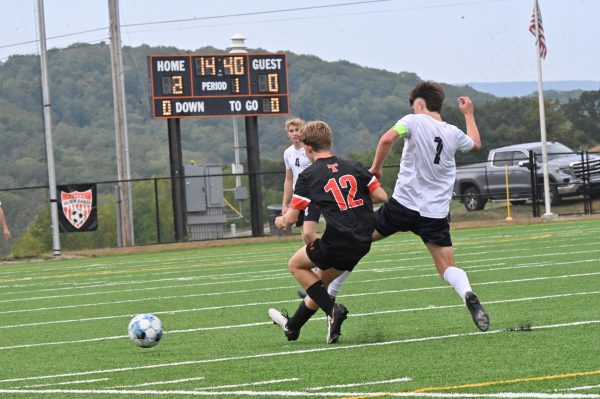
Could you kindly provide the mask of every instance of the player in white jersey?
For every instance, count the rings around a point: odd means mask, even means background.
[[[409,101],[414,113],[405,116],[381,136],[370,172],[381,179],[383,162],[389,153],[394,142],[401,137],[405,141],[400,163],[400,169],[392,198],[377,211],[376,229],[373,236],[374,240],[379,240],[399,231],[410,231],[420,236],[430,253],[440,276],[455,289],[469,310],[476,326],[483,332],[489,329],[489,317],[472,290],[469,280],[464,270],[456,267],[448,220],[449,206],[456,174],[455,152],[479,151],[481,144],[478,129],[475,120],[473,103],[469,97],[458,97],[458,109],[464,114],[466,125],[466,134],[458,128],[443,121],[440,114],[445,95],[442,85],[431,81],[419,82],[412,91]]]
[[[282,215],[284,215],[288,209],[296,183],[299,174],[305,169],[313,163],[310,160],[307,156],[303,144],[300,140],[299,130],[306,124],[303,120],[298,118],[286,120],[285,125],[288,136],[292,143],[284,152],[283,156],[286,170],[286,174],[284,182],[284,192],[282,204]],[[318,207],[311,203],[299,216],[296,226],[301,228],[302,238],[307,245],[319,238],[317,231],[317,226],[321,213]],[[336,297],[341,289],[350,272],[346,271],[328,285],[328,292],[332,297]],[[302,297],[306,296],[305,290],[298,290],[298,295]]]

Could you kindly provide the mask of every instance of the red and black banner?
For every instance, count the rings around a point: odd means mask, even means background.
[[[97,197],[95,184],[82,184],[78,185],[69,185],[57,186],[58,206],[59,224],[60,232],[71,232],[94,231],[98,228],[97,211]]]

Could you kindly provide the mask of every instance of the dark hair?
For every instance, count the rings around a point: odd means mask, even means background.
[[[333,135],[329,126],[324,121],[312,121],[305,124],[300,131],[300,140],[303,144],[311,146],[314,151],[318,152],[324,150],[329,150],[331,147],[333,139]]]
[[[411,106],[417,98],[422,98],[425,102],[428,110],[434,112],[440,113],[442,108],[443,102],[445,98],[445,93],[443,87],[439,83],[432,81],[420,81],[413,89],[409,98],[409,102]]]

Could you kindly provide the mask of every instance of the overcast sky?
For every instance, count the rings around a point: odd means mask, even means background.
[[[230,46],[230,37],[237,32],[245,36],[247,47],[315,55],[327,61],[346,60],[360,65],[396,72],[405,71],[417,73],[421,78],[451,83],[525,81],[536,81],[535,40],[528,30],[534,0],[313,0],[309,1],[269,0],[254,1],[244,0],[119,0],[123,45],[169,45],[191,51],[208,45],[224,50]],[[548,55],[542,66],[544,80],[600,80],[600,0],[539,0],[548,49]],[[108,0],[44,0],[48,48],[65,47],[75,42],[96,43],[108,40]],[[11,54],[37,50],[36,43],[15,44],[37,39],[37,24],[34,12],[37,0],[0,0],[3,14],[8,16],[0,26],[0,61]]]

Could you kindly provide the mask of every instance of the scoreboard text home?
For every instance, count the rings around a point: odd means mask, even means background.
[[[255,116],[289,114],[289,104],[286,54],[191,54],[187,55],[150,55],[148,59],[150,78],[152,118],[174,118],[228,116]]]

